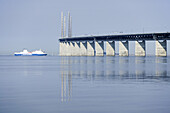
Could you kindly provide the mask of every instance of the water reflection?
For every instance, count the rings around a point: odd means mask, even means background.
[[[74,72],[72,74],[72,75],[88,78],[88,76],[95,75],[94,77],[96,78],[100,77],[104,77],[112,75],[126,76],[127,77],[133,75],[137,76],[139,75],[154,76],[163,76],[168,74],[167,70],[167,65],[169,65],[169,63],[167,63],[167,58],[147,57],[103,57],[80,57],[75,59],[74,57],[66,57],[61,59],[61,70],[62,72],[65,71],[68,73]]]
[[[72,73],[70,69],[71,66],[70,65],[76,62],[73,62],[76,60],[71,60],[66,58],[62,58],[61,61],[61,66],[63,70],[61,72],[61,99],[62,103],[64,101],[70,101],[72,94]],[[70,64],[66,66],[62,66],[65,64]],[[67,69],[68,68],[68,70],[64,70]]]
[[[136,69],[135,76],[136,74],[136,79],[144,79],[144,78],[146,74],[144,70],[143,71],[137,70]]]
[[[135,81],[136,82],[144,82],[149,81],[151,82],[155,80],[165,81],[169,81],[170,70],[169,72],[168,69],[169,65],[170,67],[170,63],[168,63],[168,57],[61,57],[61,70],[60,68],[61,74],[61,101],[69,101],[72,95],[72,79],[83,79],[89,81],[114,81],[125,80],[129,82],[133,82],[134,79]]]
[[[156,63],[167,63],[167,57],[155,57],[156,59]]]
[[[156,70],[155,68],[156,71],[155,75],[158,76],[166,77],[168,72],[166,71],[168,70],[167,67],[167,58],[165,57],[156,57],[155,62],[156,60],[156,67],[155,65]]]

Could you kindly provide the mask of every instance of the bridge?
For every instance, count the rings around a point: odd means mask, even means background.
[[[71,34],[72,29],[71,28],[71,21],[70,12],[69,15],[69,19],[68,37],[66,37],[66,31],[65,16],[64,19],[64,29],[63,26],[63,15],[62,13],[61,18],[62,28],[61,37],[59,40],[60,46],[60,50],[59,55],[62,56],[104,56],[104,42],[106,42],[106,55],[109,56],[115,56],[115,41],[119,41],[119,56],[129,56],[129,41],[135,41],[135,56],[146,56],[146,41],[155,41],[156,54],[154,55],[159,56],[167,56],[167,40],[170,40],[170,34],[169,32],[157,33],[151,33],[131,34],[120,34],[110,35],[92,36],[72,37]]]
[[[113,35],[95,36],[74,37],[69,37],[61,38],[59,39],[60,45],[60,55],[63,56],[103,56],[104,54],[104,42],[106,42],[106,55],[109,56],[114,56],[115,54],[115,41],[119,41],[119,56],[128,56],[129,54],[129,41],[135,41],[135,56],[145,56],[146,54],[146,41],[156,41],[156,56],[167,56],[167,40],[170,40],[170,33],[148,33],[144,34],[125,34]]]

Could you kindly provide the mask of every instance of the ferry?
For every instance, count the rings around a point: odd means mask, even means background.
[[[47,54],[40,50],[32,51],[34,52],[29,52],[29,51],[25,49],[21,52],[16,52],[15,51],[14,56],[46,56]]]

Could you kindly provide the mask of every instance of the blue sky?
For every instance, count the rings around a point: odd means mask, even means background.
[[[69,10],[71,12],[73,28],[73,35],[77,36],[87,34],[91,35],[98,34],[111,34],[122,31],[125,33],[133,33],[152,32],[170,32],[170,23],[169,25],[170,17],[169,13],[170,9],[170,0],[0,0],[0,54],[12,54],[16,51],[20,51],[26,48],[31,51],[41,48],[50,54],[58,54],[58,39],[60,36],[61,29],[60,16],[62,10],[66,16]],[[147,42],[147,54],[154,54],[154,42]],[[130,42],[130,54],[134,54],[134,42]],[[170,45],[168,40],[168,49]],[[168,50],[168,54],[170,54],[170,51]]]

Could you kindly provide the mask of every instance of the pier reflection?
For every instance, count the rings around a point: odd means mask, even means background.
[[[155,68],[156,72],[155,75],[158,76],[167,77],[168,75],[167,69],[168,71],[167,64],[167,58],[165,57],[156,57],[155,59],[156,63]]]
[[[61,65],[62,69],[61,67],[62,70],[60,71],[61,73],[60,72],[61,76],[61,100],[62,102],[66,101],[70,101],[72,94],[72,71],[70,69],[71,66],[70,65],[74,63],[73,61],[75,60],[71,60],[68,58],[62,58],[61,61]],[[68,71],[67,69],[68,67]],[[64,65],[66,66],[63,66]]]
[[[73,82],[71,82],[75,79],[82,79],[85,81],[103,81],[108,82],[106,81],[111,81],[115,82],[124,80],[130,82],[134,82],[132,81],[139,82],[145,82],[150,81],[148,82],[157,81],[170,81],[170,70],[169,72],[168,67],[170,65],[168,62],[167,57],[61,57],[61,70],[60,68],[61,74],[61,101],[68,101],[71,99],[72,95],[72,86]]]
[[[61,99],[62,103],[64,101],[70,101],[72,94],[72,74],[71,73],[67,74],[66,72],[63,73],[62,71],[61,76]]]

